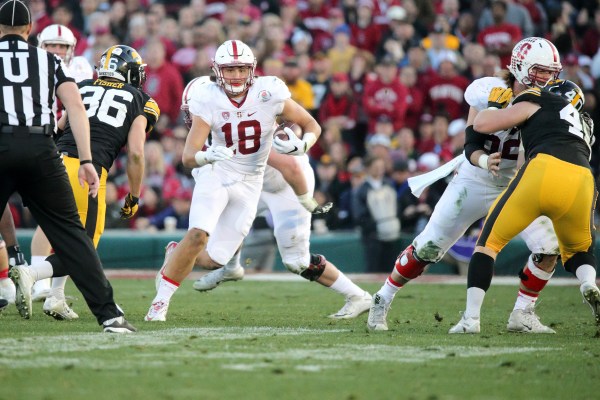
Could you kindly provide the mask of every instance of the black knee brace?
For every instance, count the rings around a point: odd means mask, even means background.
[[[310,281],[316,281],[323,273],[326,266],[326,260],[323,255],[315,254],[310,254],[310,266],[299,275]]]

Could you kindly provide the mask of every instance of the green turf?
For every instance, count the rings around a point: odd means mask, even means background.
[[[465,288],[461,285],[412,285],[399,293],[390,312],[390,332],[368,333],[365,328],[366,315],[350,321],[333,321],[325,317],[342,306],[343,300],[331,291],[307,282],[229,282],[210,293],[197,293],[187,281],[175,296],[166,323],[146,323],[142,321],[154,292],[151,280],[113,280],[117,299],[140,332],[133,335],[104,335],[72,286],[67,291],[78,296],[72,305],[82,318],[74,322],[57,322],[41,313],[41,303],[34,303],[34,315],[29,322],[21,319],[12,305],[0,318],[0,399],[346,399],[594,399],[600,396],[600,343],[589,307],[583,304],[577,287],[547,287],[537,314],[557,331],[557,335],[508,334],[505,325],[516,294],[516,287],[491,287],[484,304],[482,335],[447,335],[448,328],[459,319],[459,311],[464,308]],[[365,284],[364,288],[375,292],[379,284]]]

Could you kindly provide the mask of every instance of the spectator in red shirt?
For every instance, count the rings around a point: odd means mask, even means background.
[[[429,108],[433,114],[447,113],[451,119],[456,119],[466,115],[467,109],[464,100],[464,93],[470,82],[463,76],[459,74],[453,60],[447,59],[441,62],[439,68],[437,76],[432,78],[427,92]]]
[[[407,107],[407,101],[408,91],[404,85],[402,85],[397,75],[398,69],[394,60],[389,57],[384,57],[381,62],[376,68],[377,75],[375,79],[366,83],[363,98],[363,106],[368,118],[368,129],[369,133],[373,133],[375,122],[381,115],[387,115],[393,121],[394,129],[397,130],[404,126]]]
[[[332,123],[337,125],[343,130],[350,130],[356,125],[356,121],[358,109],[350,84],[349,76],[344,72],[333,73],[331,80],[330,91],[325,97],[321,104],[319,111],[319,119],[321,124],[327,125]]]
[[[351,44],[360,49],[375,53],[378,45],[381,39],[381,27],[373,23],[373,19],[372,16],[374,5],[372,0],[361,0],[358,2],[357,13],[357,18],[356,23],[350,24],[351,30]]]
[[[417,79],[417,73],[414,67],[410,66],[405,66],[400,73],[400,81],[408,89],[407,104],[407,110],[406,114],[405,125],[414,130],[416,130],[418,126],[421,113],[424,108],[426,97],[425,92],[418,82]]]
[[[166,58],[165,48],[160,40],[150,40],[147,46],[144,59],[147,63],[146,71],[147,73],[147,78],[143,89],[157,102],[161,110],[161,117],[159,121],[160,126],[155,127],[158,131],[163,129],[159,129],[177,121],[180,111],[181,96],[183,92],[183,80],[177,68],[170,63]]]
[[[594,19],[592,24],[588,27],[583,36],[580,42],[580,47],[582,54],[592,57],[596,54],[600,46],[600,8],[597,8],[594,14]]]
[[[501,59],[502,65],[509,65],[513,47],[516,43],[522,39],[522,32],[518,25],[510,23],[504,22],[507,10],[507,5],[504,1],[496,0],[491,4],[491,11],[493,20],[493,24],[480,31],[477,39],[479,43],[483,45],[488,53],[498,55]]]
[[[30,5],[31,15],[33,23],[33,28],[30,37],[35,37],[45,28],[53,23],[52,19],[47,11],[46,4],[45,0],[31,0]]]
[[[324,0],[310,0],[307,2],[308,8],[300,12],[300,18],[313,37],[313,52],[315,52],[327,50],[331,43],[331,30],[329,18],[329,7]]]

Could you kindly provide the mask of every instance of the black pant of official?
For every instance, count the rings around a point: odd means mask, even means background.
[[[109,319],[122,315],[114,301],[112,288],[104,273],[99,257],[79,218],[74,197],[65,168],[52,138],[41,134],[0,133],[0,210],[3,210],[11,194],[17,190],[48,238],[56,254],[48,259],[53,266],[54,276],[70,275],[73,281],[84,297],[90,309],[100,324]]]

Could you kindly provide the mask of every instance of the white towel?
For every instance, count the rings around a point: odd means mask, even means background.
[[[426,188],[441,179],[453,172],[460,164],[466,160],[466,158],[463,153],[443,165],[433,170],[423,174],[409,178],[408,183],[412,193],[414,196],[419,197]]]

